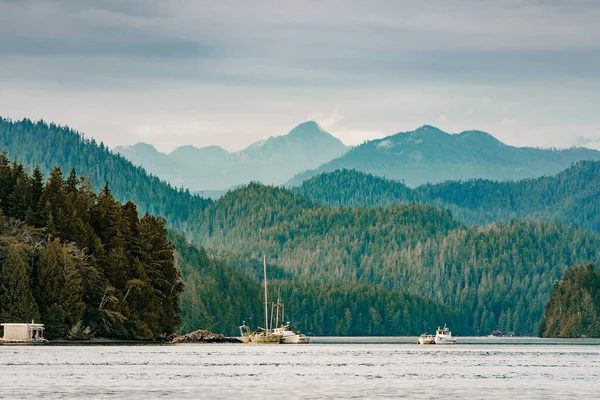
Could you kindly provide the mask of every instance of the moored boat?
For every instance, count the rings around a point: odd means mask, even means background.
[[[447,327],[445,323],[444,328],[437,327],[439,328],[436,331],[435,340],[435,344],[438,345],[452,344],[456,344],[456,339],[452,337],[451,331]]]
[[[251,344],[277,344],[281,343],[281,335],[277,335],[269,328],[268,315],[268,294],[267,285],[266,262],[266,256],[264,256],[264,295],[265,317],[265,327],[262,332],[251,332],[248,327],[244,324],[240,328],[241,337],[242,343]]]
[[[266,332],[261,332],[255,333],[251,335],[249,343],[254,344],[281,344],[281,336],[273,334],[273,333],[265,331]]]
[[[272,330],[274,335],[280,335],[282,344],[306,344],[310,343],[310,338],[307,336],[297,331],[294,331],[294,328],[288,323]]]
[[[419,344],[435,344],[435,335],[425,333],[421,335],[420,336],[417,342]]]
[[[278,297],[277,303],[272,305],[272,317],[275,310],[275,324],[276,328],[273,329],[273,334],[281,336],[281,344],[306,344],[310,343],[310,338],[299,331],[296,331],[289,321],[285,324],[280,325],[280,313],[281,315],[281,321],[285,321],[285,305]]]

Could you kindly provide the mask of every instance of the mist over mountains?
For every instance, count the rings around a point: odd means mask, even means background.
[[[182,185],[192,191],[215,190],[225,190],[237,185],[257,181],[269,184],[282,184],[298,172],[317,167],[322,164],[343,154],[348,149],[340,140],[321,129],[317,123],[310,121],[299,125],[283,136],[278,136],[254,143],[242,151],[232,153],[218,146],[211,146],[200,148],[189,146],[178,147],[168,155],[160,152],[149,144],[141,143],[131,146],[118,146],[114,150],[135,164],[142,166],[149,172],[178,187]]]
[[[567,168],[572,164],[584,160],[600,160],[600,151],[584,148],[575,148],[554,150],[525,147],[515,147],[504,144],[488,133],[475,130],[454,134],[449,134],[427,124],[413,131],[398,133],[382,139],[373,140],[353,148],[341,157],[332,160],[313,170],[300,173],[288,182],[288,186],[296,186],[316,175],[341,169],[352,169],[403,182],[412,188],[427,183],[437,183],[450,180],[485,179],[501,181],[533,178],[545,175],[554,175]]]
[[[226,190],[254,181],[275,185],[298,186],[304,181],[322,173],[343,169],[355,170],[402,182],[410,187],[453,180],[485,179],[498,181],[517,180],[553,175],[582,160],[600,160],[600,151],[585,148],[549,149],[510,146],[501,142],[488,133],[475,130],[466,131],[456,134],[449,134],[433,126],[425,125],[413,131],[399,133],[380,139],[369,141],[352,148],[347,147],[338,139],[321,129],[317,123],[310,121],[298,125],[287,134],[259,141],[238,152],[230,152],[218,146],[210,146],[199,148],[192,146],[182,146],[167,154],[161,153],[151,145],[142,143],[131,146],[119,146],[115,150],[136,165],[142,166],[150,173],[178,187],[182,186],[193,192],[199,192],[212,197],[217,197]]]

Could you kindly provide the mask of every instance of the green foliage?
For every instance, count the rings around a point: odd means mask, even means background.
[[[413,334],[432,329],[442,321],[450,323],[457,332],[464,332],[469,328],[461,325],[458,316],[447,307],[420,297],[370,284],[338,284],[308,281],[298,278],[292,278],[277,266],[268,264],[270,299],[276,299],[279,295],[285,304],[286,318],[307,333],[314,335],[388,335]],[[202,327],[232,335],[238,335],[237,327],[243,321],[254,327],[264,325],[263,297],[261,283],[263,278],[262,263],[257,257],[240,257],[221,262],[209,257],[205,251],[187,243],[181,235],[171,232],[171,238],[177,250],[175,258],[182,272],[182,278],[186,283],[185,291],[181,297],[182,325],[181,332],[189,332]]]
[[[26,247],[20,244],[2,240],[2,244],[4,256],[2,262],[1,274],[0,317],[3,321],[18,322],[28,322],[34,320],[39,321],[39,311],[34,299],[30,284],[30,269],[26,252]]]
[[[551,297],[546,306],[543,317],[540,321],[538,335],[544,337],[579,337],[583,336],[594,337],[600,337],[600,271],[595,270],[593,263],[585,266],[576,266],[566,271],[560,281],[554,284]]]
[[[74,169],[84,176],[93,190],[97,192],[108,182],[113,190],[112,196],[118,201],[124,203],[131,201],[137,205],[141,214],[147,213],[163,216],[171,225],[181,227],[186,220],[205,208],[211,202],[197,196],[191,195],[186,191],[178,190],[155,177],[147,174],[143,168],[134,166],[124,158],[111,152],[103,143],[98,143],[93,139],[85,138],[83,134],[71,129],[42,121],[34,122],[27,119],[12,121],[0,117],[0,148],[5,149],[9,155],[32,168],[37,165],[42,175],[48,176],[57,165],[63,171],[70,171]],[[6,213],[7,209],[3,203],[8,198],[4,188],[0,187],[0,206]],[[15,182],[15,176],[10,176],[12,188]],[[5,156],[0,164],[9,163]],[[34,175],[34,180],[39,183],[39,176]],[[0,176],[3,182],[8,181]]]
[[[0,141],[13,157],[42,166],[30,176],[23,167],[0,155],[0,206],[6,215],[0,235],[7,250],[10,244],[22,246],[21,258],[26,262],[25,274],[43,321],[52,317],[59,335],[84,338],[93,335],[134,338],[157,338],[173,332],[182,319],[182,331],[207,328],[234,335],[241,320],[256,324],[262,322],[260,257],[265,252],[270,261],[271,297],[280,292],[290,319],[300,328],[312,334],[416,334],[447,321],[458,334],[488,334],[493,329],[533,335],[555,282],[568,266],[600,259],[599,235],[552,223],[516,221],[512,217],[545,218],[576,224],[590,230],[598,230],[598,163],[582,163],[557,176],[512,183],[477,181],[426,186],[414,190],[373,177],[366,179],[342,171],[304,192],[316,201],[283,189],[254,184],[229,193],[215,204],[172,188],[94,142],[69,129],[39,122],[0,120]],[[48,283],[67,282],[69,297],[41,289],[38,272],[53,278]],[[166,223],[205,248],[199,250],[174,233],[175,253],[167,238]],[[1,258],[0,297],[8,294],[5,273],[5,258]],[[505,221],[484,227],[470,227],[452,217],[467,222]],[[72,171],[65,180],[62,173],[75,167],[89,176],[81,180]],[[56,273],[56,263],[70,266],[67,273]],[[147,210],[164,218],[138,216]],[[82,318],[78,306],[81,301],[85,306]],[[328,207],[319,203],[354,207]],[[42,174],[50,177],[44,186]]]
[[[271,285],[285,301],[285,310],[286,320],[292,321],[296,326],[311,335],[338,336],[373,336],[414,335],[435,329],[437,325],[444,322],[453,327],[453,331],[464,335],[470,328],[462,323],[457,313],[451,311],[450,308],[430,300],[404,292],[388,289],[382,285],[364,284],[351,284],[316,282],[308,282],[295,279],[283,281],[274,281]]]
[[[552,284],[570,264],[600,260],[600,235],[550,223],[510,221],[484,227],[468,227],[454,220],[449,212],[421,204],[397,205],[376,208],[354,207],[332,208],[316,205],[297,195],[278,188],[252,184],[247,187],[228,193],[205,211],[199,223],[193,230],[195,239],[216,254],[251,254],[255,259],[263,252],[294,279],[338,285],[348,292],[355,285],[375,285],[394,292],[407,292],[445,305],[458,314],[467,329],[463,334],[490,334],[490,328],[522,334],[534,334],[545,303],[550,295]]]
[[[3,230],[0,234],[0,316],[4,322],[26,322],[36,318],[46,325],[46,336],[50,338],[67,337],[89,337],[96,335],[119,338],[154,339],[165,337],[173,333],[180,324],[178,295],[183,289],[179,271],[174,264],[173,249],[167,237],[166,220],[146,214],[141,220],[133,202],[122,205],[114,199],[107,184],[99,195],[93,193],[90,186],[73,171],[65,180],[59,167],[54,168],[47,183],[43,184],[39,170],[35,168],[33,176],[29,177],[22,166],[16,163],[8,164],[4,153],[0,158],[0,203],[7,211],[2,218]],[[28,220],[34,227],[26,225],[22,219]]]
[[[319,175],[303,183],[292,191],[309,198],[318,203],[334,207],[343,206],[383,206],[397,204],[417,203],[428,204],[449,209],[456,218],[470,224],[485,224],[517,218],[556,221],[569,225],[574,224],[583,229],[600,231],[600,161],[582,161],[555,176],[550,176],[519,181],[497,182],[481,179],[462,182],[450,181],[433,185],[425,185],[412,189],[400,182],[389,180],[353,170],[341,170]]]

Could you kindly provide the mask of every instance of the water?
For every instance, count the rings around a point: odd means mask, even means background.
[[[600,342],[596,340],[566,340],[545,341],[537,339],[458,339],[463,343],[453,346],[419,346],[413,343],[417,339],[387,338],[352,339],[324,338],[311,345],[229,345],[123,346],[0,346],[0,397],[5,398],[135,398],[275,399],[420,398],[466,398],[505,399],[513,396],[532,398],[595,398],[600,392]]]

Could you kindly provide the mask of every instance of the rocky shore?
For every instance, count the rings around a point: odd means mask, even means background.
[[[204,330],[198,330],[182,336],[178,336],[171,340],[170,344],[187,343],[242,343],[238,338],[226,337],[221,334],[216,334],[212,332]]]

